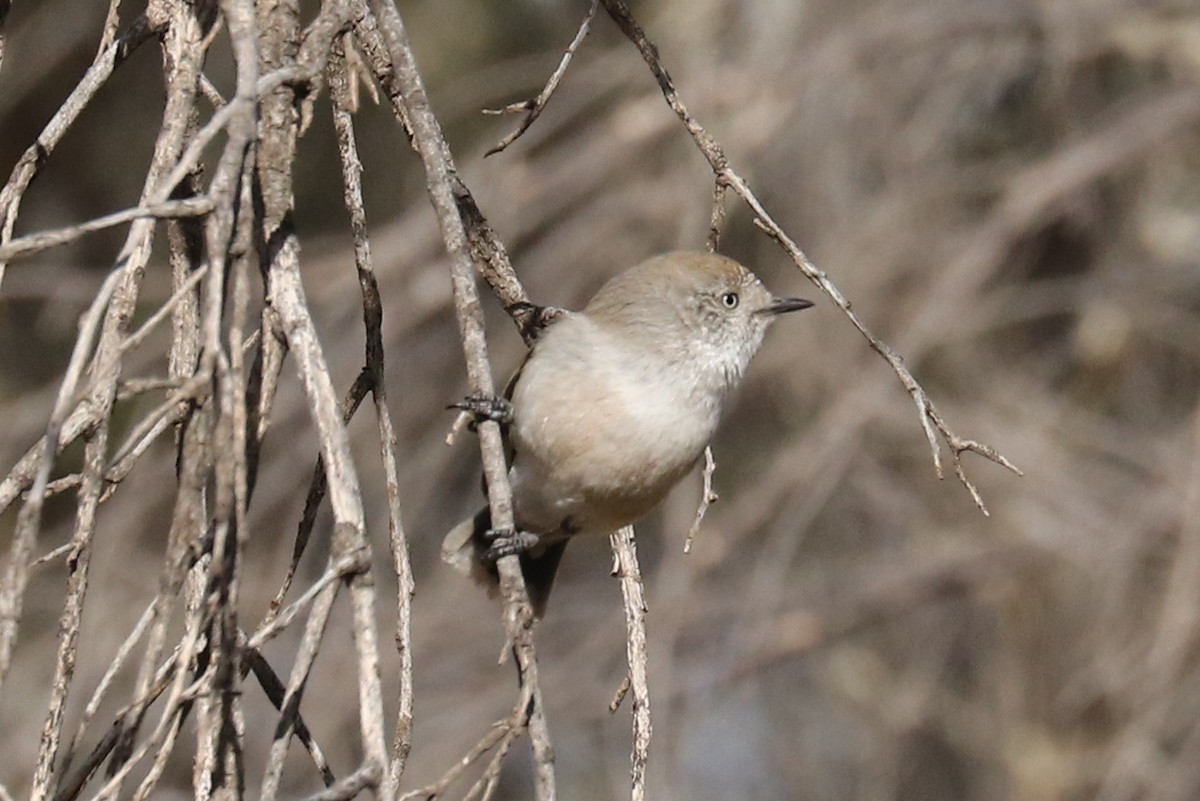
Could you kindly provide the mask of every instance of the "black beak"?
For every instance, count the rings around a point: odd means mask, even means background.
[[[758,310],[761,314],[775,315],[798,311],[812,307],[814,303],[808,300],[799,298],[776,298],[768,305]]]

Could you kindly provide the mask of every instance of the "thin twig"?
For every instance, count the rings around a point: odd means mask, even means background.
[[[690,553],[696,536],[710,505],[718,500],[719,496],[713,491],[713,477],[716,467],[711,445],[706,447],[704,452],[705,462],[702,478],[703,483],[702,494],[693,522],[686,537],[684,547],[684,553]]]
[[[514,142],[533,124],[543,111],[564,75],[574,54],[588,34],[590,26],[598,8],[599,0],[592,0],[589,9],[576,34],[564,53],[559,64],[547,81],[540,93],[534,98],[511,104],[501,109],[485,109],[483,113],[489,115],[496,115],[524,113],[524,117],[518,127],[485,153],[485,157],[501,152]]]
[[[495,393],[484,328],[466,231],[455,200],[453,163],[440,126],[429,105],[401,17],[394,6],[381,0],[371,0],[370,4],[392,64],[409,123],[414,144],[421,157],[427,178],[427,188],[435,209],[451,265],[451,276],[456,312],[472,390],[489,395]],[[556,797],[553,750],[542,707],[535,648],[532,633],[533,617],[518,559],[514,556],[500,559],[497,565],[505,612],[505,629],[511,641],[522,684],[530,694],[532,707],[529,724],[535,764],[535,788],[538,801],[550,801]],[[513,527],[512,501],[499,425],[486,420],[477,427],[493,525],[501,529]]]
[[[246,665],[253,673],[267,697],[278,711],[283,711],[286,689],[279,677],[259,650],[247,645],[245,637],[242,633],[239,638]],[[294,733],[310,756],[321,775],[322,780],[328,788],[333,786],[336,779],[321,748],[316,742],[297,707],[294,716]]]
[[[104,52],[111,46],[115,38],[119,25],[119,13],[122,0],[109,0],[109,4],[96,57],[98,60]]]
[[[481,739],[437,781],[424,787],[403,794],[398,801],[413,801],[438,798],[470,766],[504,739],[514,728],[510,719],[496,721]]]
[[[39,134],[36,141],[21,156],[0,193],[0,245],[7,244],[11,239],[22,196],[46,160],[110,76],[115,68],[135,49],[156,33],[145,16],[141,15],[110,45],[100,52],[87,72]],[[5,263],[0,259],[0,285],[4,281]]]
[[[260,648],[292,623],[302,609],[309,604],[330,585],[345,578],[361,568],[357,560],[344,559],[326,569],[321,577],[294,601],[281,609],[275,616],[263,621],[255,632],[247,641],[247,647]]]
[[[103,313],[119,283],[120,271],[113,271],[105,281],[88,311],[82,317],[78,336],[44,435],[38,445],[34,462],[35,469],[29,494],[19,512],[3,580],[0,584],[0,689],[2,689],[15,645],[28,576],[28,565],[39,534],[46,487],[49,481],[58,436],[66,416],[69,402],[81,377],[86,360],[100,328]]]
[[[627,671],[617,689],[614,693],[614,695],[608,706],[609,714],[615,714],[618,710],[631,689],[631,680],[628,671]]]
[[[80,224],[60,229],[32,234],[13,240],[0,248],[0,262],[6,262],[18,257],[30,255],[71,242],[87,234],[123,224],[140,218],[172,219],[203,216],[209,213],[214,206],[207,197],[194,197],[181,200],[171,200],[124,210],[90,220]]]
[[[645,618],[647,610],[644,598],[644,589],[637,557],[633,526],[626,526],[609,536],[616,563],[615,575],[620,579],[625,610],[627,629],[626,642],[629,686],[633,696],[631,767],[631,801],[645,801],[645,774],[652,731],[647,676],[647,641]],[[610,706],[610,710],[620,703],[620,693]]]
[[[767,212],[741,175],[732,168],[722,147],[688,111],[661,61],[657,48],[647,37],[623,0],[601,0],[610,16],[630,41],[636,46],[655,77],[667,103],[679,118],[710,165],[718,185],[714,192],[714,232],[719,221],[716,208],[724,192],[722,185],[728,186],[755,212],[757,225],[783,248],[798,268],[838,306],[873,349],[887,361],[917,406],[921,425],[930,446],[936,474],[942,479],[943,473],[939,435],[953,455],[957,476],[971,495],[976,506],[987,516],[988,512],[978,492],[961,468],[960,457],[964,451],[975,452],[1019,475],[1021,471],[1006,458],[989,446],[958,436],[946,423],[924,390],[904,364],[902,358],[870,331],[852,310],[849,302],[823,271],[819,270],[799,247]],[[710,243],[718,239],[710,230]]]
[[[261,625],[268,625],[282,607],[290,590],[303,555],[306,550],[322,503],[329,487],[323,460],[318,456],[313,469],[300,520],[298,524],[290,561],[279,588],[270,603]],[[371,388],[371,376],[365,371],[359,374],[342,401],[341,410],[343,424],[348,424],[355,414]]]
[[[374,763],[368,762],[359,767],[356,771],[324,790],[308,797],[306,801],[346,801],[355,797],[368,788],[373,789],[379,787],[383,771],[381,767]]]
[[[714,179],[714,184],[709,233],[706,245],[709,252],[716,252],[719,247],[722,228],[726,215],[725,201],[727,184],[719,172]]]
[[[65,750],[65,754],[58,772],[60,776],[65,775],[69,767],[75,750],[90,722],[94,717],[121,667],[128,658],[136,644],[146,632],[152,619],[153,603],[143,611],[134,627],[118,649],[92,693],[77,724],[75,732]]]
[[[333,116],[343,174],[344,200],[349,215],[355,255],[355,261],[362,297],[365,334],[364,375],[369,375],[376,413],[388,504],[389,538],[392,562],[397,578],[397,624],[395,640],[400,662],[399,705],[390,762],[384,775],[387,785],[386,794],[395,796],[411,747],[413,712],[412,598],[415,590],[407,540],[400,509],[400,477],[397,456],[397,438],[387,401],[385,356],[382,331],[383,304],[372,264],[361,181],[362,167],[355,140],[352,109],[357,105],[354,76],[366,66],[352,46],[353,40],[348,36],[334,39],[327,79],[333,101]],[[354,53],[354,67],[350,66],[349,54]],[[342,49],[351,44],[349,52]]]
[[[398,801],[415,801],[419,799],[429,800],[440,797],[469,767],[498,745],[503,752],[507,754],[507,748],[525,728],[529,710],[529,692],[523,691],[519,700],[508,717],[494,723],[478,742],[474,745],[435,782],[422,788],[405,793]],[[490,763],[482,778],[486,778],[493,768]],[[498,762],[495,758],[490,761],[498,766]]]

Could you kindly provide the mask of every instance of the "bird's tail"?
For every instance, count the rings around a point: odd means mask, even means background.
[[[486,506],[472,518],[465,520],[453,528],[444,539],[442,547],[442,558],[459,572],[474,579],[478,583],[486,587],[490,597],[495,597],[499,588],[498,573],[495,564],[485,557],[489,546],[485,533],[491,528],[490,510]],[[538,619],[543,616],[556,573],[567,543],[565,538],[546,545],[539,545],[520,555],[521,568],[534,614]]]

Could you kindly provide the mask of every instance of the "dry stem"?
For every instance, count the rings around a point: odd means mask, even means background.
[[[903,363],[903,359],[873,333],[851,309],[850,303],[824,272],[818,269],[764,208],[742,176],[731,166],[723,148],[688,111],[661,61],[657,48],[651,43],[623,0],[601,0],[610,16],[639,51],[654,75],[667,103],[679,118],[710,165],[716,180],[709,246],[714,249],[719,240],[719,227],[723,217],[722,204],[726,186],[731,189],[755,212],[757,225],[781,246],[805,276],[828,296],[866,339],[871,347],[887,361],[917,406],[921,425],[929,443],[936,473],[939,479],[944,476],[939,435],[952,454],[956,475],[970,494],[975,505],[987,516],[988,511],[977,489],[967,477],[961,465],[961,453],[969,451],[979,454],[1019,475],[1021,471],[1006,458],[991,447],[973,440],[961,438],[947,424],[923,388]]]

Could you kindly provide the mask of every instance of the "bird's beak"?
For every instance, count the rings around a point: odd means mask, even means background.
[[[758,312],[762,314],[775,315],[798,311],[812,307],[814,303],[808,300],[799,298],[776,298],[768,305],[759,309]]]

